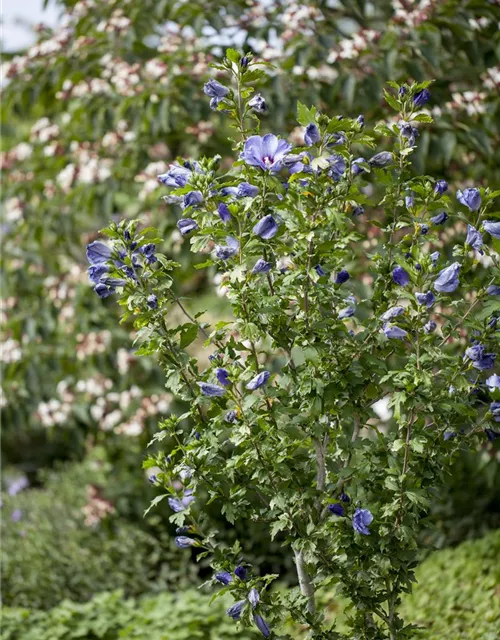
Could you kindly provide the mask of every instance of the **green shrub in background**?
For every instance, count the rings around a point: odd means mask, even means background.
[[[192,589],[178,594],[164,593],[139,600],[125,599],[121,591],[100,593],[88,603],[80,604],[65,600],[57,607],[47,612],[18,609],[5,609],[3,618],[2,640],[116,640],[120,639],[149,640],[193,640],[199,638],[206,640],[223,640],[237,638],[244,640],[257,640],[259,634],[249,630],[240,630],[234,621],[225,615],[225,609],[230,605],[230,598],[219,599],[210,605],[210,598]]]
[[[113,589],[123,589],[125,594],[134,596],[151,590],[170,587],[174,584],[181,588],[195,581],[196,569],[186,556],[170,550],[170,542],[163,544],[137,525],[129,522],[121,516],[117,503],[106,500],[102,488],[111,481],[105,468],[95,462],[84,465],[70,465],[60,472],[48,474],[45,488],[28,490],[14,496],[3,496],[1,561],[2,569],[2,596],[4,604],[42,609],[53,607],[63,599],[82,601],[91,598],[96,592]]]
[[[420,628],[415,634],[415,640],[498,640],[498,628],[500,624],[500,593],[498,587],[500,583],[500,529],[491,532],[482,538],[465,542],[455,548],[436,551],[430,554],[418,567],[416,573],[416,582],[412,594],[402,597],[401,615]],[[349,607],[341,600],[331,598],[331,594],[323,593],[321,603],[327,611],[328,618],[337,618],[339,631],[345,631],[343,621],[350,612]]]
[[[485,535],[488,530],[500,528],[500,501],[499,496],[500,478],[499,449],[498,444],[485,448],[480,452],[463,449],[455,460],[452,473],[432,504],[430,516],[433,526],[422,534],[426,545],[441,548],[451,545],[455,545],[468,538],[477,538]]]
[[[417,572],[418,585],[414,588],[414,593],[403,601],[403,614],[414,623],[427,628],[421,637],[427,640],[497,640],[499,636],[500,622],[500,530],[496,530],[481,539],[462,543],[459,547],[435,552],[422,564]]]
[[[207,640],[224,640],[234,638],[252,640],[261,637],[255,632],[241,628],[224,613],[230,601],[222,597],[210,604],[210,597],[193,589],[178,594],[164,593],[139,599],[126,599],[121,591],[97,594],[89,603],[79,604],[66,600],[57,607],[47,612],[5,607],[3,613],[1,640],[123,640],[189,640],[199,638]],[[425,628],[414,636],[423,640],[497,640],[500,621],[500,596],[497,589],[500,579],[500,529],[479,540],[464,543],[455,549],[435,552],[417,570],[418,583],[413,594],[405,599],[403,605],[407,619]],[[342,612],[342,604],[323,593],[321,603],[330,617],[343,618],[349,612]]]
[[[166,587],[179,589],[199,583],[207,574],[204,562],[194,563],[188,554],[180,554],[173,543],[175,527],[169,520],[171,509],[165,504],[143,517],[144,508],[156,493],[136,464],[140,454],[134,445],[128,449],[114,451],[95,448],[84,463],[66,464],[41,475],[43,489],[28,489],[14,496],[2,495],[2,590],[4,603],[11,606],[52,607],[65,598],[83,602],[99,590],[122,588],[129,594],[136,595]],[[211,517],[221,524],[221,533],[230,545],[238,537],[243,539],[243,554],[265,572],[277,572],[284,581],[296,580],[292,558],[285,555],[278,538],[264,550],[265,526],[248,522],[243,537],[241,529],[223,527],[223,518],[215,506],[208,506]],[[85,506],[93,503],[96,510],[108,503],[113,510],[93,526],[85,525]],[[108,460],[120,451],[123,459],[113,466]]]

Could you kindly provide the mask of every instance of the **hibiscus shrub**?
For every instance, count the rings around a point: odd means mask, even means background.
[[[177,547],[195,549],[199,557],[209,556],[215,573],[211,582],[235,597],[227,615],[269,638],[286,618],[309,630],[313,638],[411,638],[415,629],[398,615],[402,593],[411,591],[419,555],[418,531],[459,448],[493,445],[500,419],[500,378],[494,371],[498,334],[500,267],[495,245],[500,235],[500,216],[491,209],[498,192],[472,187],[457,191],[456,205],[445,180],[413,174],[410,162],[420,126],[433,123],[425,108],[431,83],[391,84],[385,98],[397,115],[368,132],[363,117],[330,116],[299,103],[297,120],[304,129],[304,146],[295,147],[272,133],[261,136],[258,114],[266,110],[265,98],[253,92],[263,70],[251,57],[230,49],[222,64],[214,65],[222,77],[204,86],[212,108],[225,114],[234,127],[237,159],[229,170],[221,170],[218,157],[174,164],[158,180],[170,188],[165,202],[182,210],[177,228],[207,260],[197,267],[218,273],[234,317],[211,326],[175,293],[175,263],[155,250],[160,240],[153,228],[139,230],[138,221],[114,223],[104,230],[110,244],[95,241],[87,247],[91,278],[101,298],[117,293],[126,318],[134,317],[141,354],[157,354],[169,391],[190,404],[186,413],[163,420],[154,439],[161,451],[145,461],[160,492],[152,506],[167,498],[178,530]],[[253,521],[267,525],[270,539],[279,536],[294,558],[299,586],[284,592],[270,588],[278,575],[264,575],[243,556],[241,543],[223,544],[203,506],[216,501],[229,522]],[[338,632],[316,607],[315,591],[330,585],[353,603],[346,632]],[[201,334],[210,353],[206,368],[188,347]],[[179,325],[169,320],[172,309],[182,310],[186,321]],[[387,416],[374,410],[384,398],[390,410]],[[175,444],[162,452],[160,443],[167,439]],[[379,140],[386,148],[375,152]]]

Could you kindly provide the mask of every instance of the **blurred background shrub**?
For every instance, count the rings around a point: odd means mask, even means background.
[[[132,522],[123,515],[131,515],[125,503],[126,491],[122,492],[121,499],[112,502],[105,497],[105,489],[124,480],[122,476],[115,476],[110,466],[91,459],[84,464],[68,465],[56,473],[52,472],[44,475],[44,488],[29,490],[14,496],[5,496],[3,502],[1,561],[2,569],[2,598],[4,605],[24,606],[36,609],[46,609],[54,606],[64,598],[78,601],[89,600],[98,590],[123,589],[124,593],[131,596],[152,590],[175,587],[182,588],[195,582],[195,567],[188,557],[179,553],[165,531],[163,537],[155,537],[140,524]]]
[[[196,590],[187,590],[178,594],[163,593],[138,599],[127,599],[122,591],[104,592],[96,596],[88,603],[80,604],[65,600],[58,606],[45,612],[19,608],[4,608],[1,640],[75,640],[82,637],[88,640],[116,640],[123,638],[157,640],[190,640],[196,638],[215,640],[230,638],[257,639],[260,635],[248,629],[242,629],[224,613],[229,603],[224,596],[210,603],[211,596]],[[442,638],[449,640],[496,640],[500,618],[500,599],[497,586],[500,580],[499,566],[497,560],[500,549],[500,531],[489,534],[482,539],[466,542],[454,549],[435,552],[419,567],[414,595],[404,598],[403,607],[408,620],[425,628],[417,637],[427,640]],[[332,594],[322,593],[320,604],[328,617],[337,620],[341,631],[347,603],[336,600]]]

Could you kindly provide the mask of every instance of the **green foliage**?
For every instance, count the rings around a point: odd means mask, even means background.
[[[23,470],[34,483],[44,479],[37,471],[64,459],[80,460],[97,443],[105,447],[117,481],[106,483],[106,495],[125,519],[138,523],[150,496],[139,473],[131,474],[158,418],[186,409],[178,405],[144,415],[142,401],[164,392],[163,376],[150,357],[137,360],[130,352],[130,324],[118,326],[116,305],[96,299],[87,282],[83,247],[110,217],[151,219],[166,239],[162,249],[181,264],[173,286],[193,312],[209,308],[208,321],[227,319],[227,305],[213,294],[214,266],[195,273],[188,243],[174,230],[178,213],[157,205],[161,192],[155,179],[177,155],[228,154],[228,126],[221,112],[212,112],[201,86],[218,72],[208,62],[222,63],[219,40],[235,27],[255,59],[271,59],[275,66],[248,77],[252,84],[258,78],[269,109],[261,121],[262,131],[284,132],[294,123],[298,99],[302,123],[328,115],[364,113],[367,121],[380,123],[375,132],[391,137],[397,98],[390,92],[387,106],[382,98],[385,81],[431,78],[433,125],[422,128],[411,172],[443,177],[459,186],[476,181],[484,187],[498,183],[500,162],[498,69],[500,57],[500,35],[494,2],[434,1],[427,10],[396,11],[393,0],[330,3],[311,0],[302,4],[298,20],[295,3],[265,3],[257,20],[247,0],[219,3],[146,0],[139,3],[104,1],[93,4],[66,0],[57,2],[69,15],[70,31],[41,29],[38,44],[12,63],[2,105],[3,189],[3,311],[6,315],[1,337],[19,357],[4,357],[1,394],[2,418],[2,460]],[[481,453],[467,467],[467,474],[478,478],[479,497],[473,494],[465,501],[458,475],[445,495],[433,495],[432,506],[440,527],[439,544],[457,540],[497,523],[494,504],[498,502],[498,484],[492,464],[483,464]],[[240,537],[246,558],[272,574],[290,567],[291,559],[281,548],[281,532],[272,547],[264,544],[264,524],[237,522],[235,528],[226,528],[219,538],[230,544]],[[314,373],[314,347],[300,344],[293,347],[294,359]],[[194,340],[193,323],[185,323],[180,336],[191,355],[200,350],[203,339]],[[79,383],[105,378],[111,385],[101,393],[77,392]],[[234,520],[234,503],[244,504],[241,493],[230,493],[229,482],[223,511]],[[169,511],[165,501],[148,523],[165,530]],[[221,530],[220,505],[214,500],[205,511]],[[378,170],[370,186],[377,190],[388,179]],[[247,339],[258,334],[257,324],[241,328]],[[122,425],[138,424],[135,436],[123,435]],[[283,51],[264,44],[276,35],[281,39]],[[108,428],[106,420],[120,406],[118,423]],[[494,301],[483,306],[484,319],[497,309]],[[38,548],[45,572],[48,542]],[[84,347],[94,337],[103,343],[97,351]],[[124,399],[133,387],[141,389],[141,398]],[[344,125],[333,117],[328,131],[340,131]],[[164,25],[178,25],[179,33],[163,33]],[[372,232],[384,227],[375,211]],[[199,248],[209,246],[208,235],[195,240]],[[369,149],[374,143],[367,134],[358,140]],[[118,353],[129,356],[130,364],[123,370]],[[355,369],[349,383],[356,385],[361,373]],[[55,401],[60,407],[44,414],[47,404]],[[302,142],[301,129],[293,131],[295,144]],[[239,53],[231,49],[228,57],[237,65]],[[396,458],[403,450],[400,441],[392,447]],[[429,124],[429,116],[421,113],[415,121]],[[464,402],[461,419],[469,419],[470,411]],[[360,285],[355,294],[362,298],[367,291]],[[172,444],[162,431],[163,448]],[[206,39],[207,27],[214,30],[214,38]],[[32,560],[33,567],[40,561],[32,548]],[[183,315],[172,313],[172,326]],[[412,492],[410,498],[419,502],[421,494]],[[415,192],[425,188],[414,181]],[[397,384],[413,384],[400,377]],[[424,205],[414,213],[424,216]],[[126,27],[115,24],[125,17]],[[348,256],[349,246],[339,247]]]
[[[436,493],[431,505],[430,527],[421,536],[426,543],[440,547],[455,545],[468,538],[475,538],[485,535],[488,530],[500,528],[500,468],[498,462],[498,448],[482,452],[470,451],[464,448],[455,460],[451,474],[447,478],[442,490]]]
[[[500,623],[500,595],[497,588],[500,583],[500,530],[495,530],[481,539],[462,543],[459,547],[435,552],[417,569],[416,576],[418,582],[413,594],[403,599],[402,612],[408,620],[426,629],[415,637],[430,640],[441,638],[448,640],[497,640]]]
[[[58,607],[47,612],[4,608],[2,619],[2,640],[75,640],[83,638],[87,640],[145,640],[190,640],[195,639],[218,640],[236,638],[244,640],[255,640],[259,637],[256,632],[242,629],[224,613],[230,602],[228,598],[217,599],[213,604],[206,595],[196,591],[187,591],[177,594],[163,593],[153,597],[146,597],[140,600],[124,599],[122,591],[98,594],[89,603],[79,604],[65,600]]]
[[[196,637],[217,640],[229,638],[256,639],[260,636],[252,630],[242,629],[224,613],[231,600],[224,596],[211,602],[207,595],[199,591],[190,590],[177,594],[163,593],[138,599],[126,599],[121,591],[97,594],[89,603],[79,604],[66,600],[52,610],[45,612],[28,609],[3,607],[1,640],[116,640],[120,639],[177,640],[189,640]],[[454,549],[435,552],[419,566],[416,572],[417,582],[413,596],[404,596],[402,608],[407,619],[421,626],[424,630],[415,633],[415,639],[428,640],[496,640],[500,616],[500,604],[497,587],[500,580],[498,558],[500,551],[500,531],[495,531],[481,539],[465,543]],[[320,603],[329,618],[340,620],[340,628],[344,629],[343,623],[345,602],[333,599],[326,591],[320,595]],[[300,633],[293,638],[304,638],[304,634]],[[284,632],[293,630],[285,625]]]
[[[160,191],[154,179],[178,155],[228,154],[228,128],[220,113],[211,112],[201,86],[215,71],[208,62],[223,62],[218,42],[236,29],[244,50],[273,63],[260,82],[269,110],[262,122],[263,130],[284,131],[295,121],[297,100],[327,114],[362,113],[373,122],[393,116],[383,99],[385,81],[433,78],[431,109],[436,109],[435,125],[424,132],[413,162],[417,170],[454,180],[480,179],[485,186],[498,180],[500,146],[492,142],[498,137],[499,91],[494,69],[499,65],[500,47],[494,3],[474,2],[439,1],[424,11],[412,7],[396,12],[392,0],[329,3],[310,0],[300,8],[292,3],[268,3],[259,8],[258,20],[246,0],[234,0],[221,11],[218,3],[145,0],[135,5],[106,2],[86,3],[69,0],[56,2],[67,14],[70,28],[41,29],[35,46],[13,58],[6,71],[8,79],[2,104],[4,163],[2,198],[6,201],[3,254],[5,314],[4,336],[22,346],[20,359],[5,364],[2,386],[5,399],[2,458],[29,471],[52,465],[53,460],[82,457],[87,439],[101,429],[101,421],[91,418],[92,398],[82,398],[68,415],[48,428],[56,433],[49,436],[38,411],[41,402],[61,401],[57,383],[66,378],[71,385],[100,373],[112,380],[113,392],[139,385],[147,396],[162,390],[157,368],[145,360],[130,378],[121,374],[115,355],[120,346],[129,348],[127,330],[116,327],[116,311],[110,302],[103,304],[92,295],[85,276],[83,246],[112,215],[152,217],[166,238],[166,249],[184,265],[175,285],[194,296],[211,285],[203,274],[193,274],[186,243],[166,232],[173,230],[176,218],[156,206]],[[98,329],[111,331],[112,339],[101,353],[75,357],[80,345],[78,336],[87,337]],[[277,34],[283,50],[269,45]],[[172,25],[172,32],[163,35],[163,25]],[[212,39],[202,35],[207,29],[215,33]]]
[[[130,596],[174,584],[183,585],[193,581],[194,570],[190,570],[186,557],[169,552],[170,545],[163,546],[149,533],[120,516],[120,500],[108,501],[101,490],[110,479],[105,470],[90,462],[85,465],[74,465],[59,473],[51,473],[43,489],[31,489],[14,496],[3,495],[1,567],[3,604],[48,609],[67,597],[77,601],[90,599],[97,591],[121,588]],[[123,503],[126,494],[120,498]]]
[[[498,592],[498,585],[500,581],[500,566],[498,562],[498,555],[500,551],[500,530],[496,530],[479,539],[468,541],[455,548],[433,552],[417,568],[415,573],[416,581],[411,595],[403,595],[401,609],[405,619],[419,627],[414,636],[415,640],[497,640],[497,628],[500,623],[500,596]],[[321,605],[326,610],[328,619],[337,620],[339,630],[347,632],[346,619],[348,600],[332,598],[331,593],[323,592],[320,596]]]

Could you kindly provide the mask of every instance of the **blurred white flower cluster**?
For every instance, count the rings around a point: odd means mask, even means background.
[[[82,508],[82,512],[85,516],[84,523],[87,526],[95,526],[105,518],[116,511],[113,505],[100,494],[99,488],[94,485],[87,485],[87,503]]]
[[[111,332],[107,330],[102,330],[104,331],[96,332],[92,331],[86,334],[80,333],[76,335],[76,356],[78,360],[83,360],[94,355],[107,352],[107,351],[111,341]]]
[[[131,21],[124,13],[123,9],[116,9],[108,20],[104,20],[98,23],[97,28],[97,32],[105,32],[114,34],[119,35],[127,31],[130,26]]]
[[[22,352],[20,343],[16,339],[8,338],[0,342],[0,362],[7,364],[9,364],[20,361],[22,358]]]
[[[63,425],[69,420],[72,414],[74,404],[85,404],[89,406],[90,417],[96,422],[102,431],[112,431],[118,435],[139,436],[144,430],[146,421],[149,417],[168,413],[173,399],[170,393],[153,394],[149,396],[143,396],[143,391],[135,384],[128,389],[118,392],[113,390],[113,381],[100,375],[96,375],[85,380],[79,380],[74,386],[67,380],[61,381],[57,387],[57,397],[40,403],[37,409],[36,416],[44,428]],[[118,365],[124,373],[127,369],[128,363],[124,365],[125,360],[129,361],[129,356],[125,356],[124,351],[120,349]],[[130,354],[130,360],[134,358]]]
[[[408,30],[416,27],[423,22],[428,19],[433,10],[438,3],[438,0],[410,0],[393,0],[394,15],[393,20],[404,25]]]
[[[339,60],[352,59],[356,58],[362,53],[369,48],[370,44],[377,41],[380,36],[380,33],[371,29],[362,29],[351,37],[341,40],[335,49],[330,52],[327,59],[327,63],[331,64]]]
[[[17,197],[6,199],[6,201],[3,204],[4,211],[3,212],[3,217],[5,221],[11,224],[21,221],[23,217],[24,208],[24,204],[22,200]]]
[[[158,175],[165,173],[168,169],[168,165],[163,161],[156,161],[148,164],[141,173],[135,176],[135,181],[142,184],[142,188],[138,195],[139,200],[143,201],[152,193],[161,186],[157,178]]]

